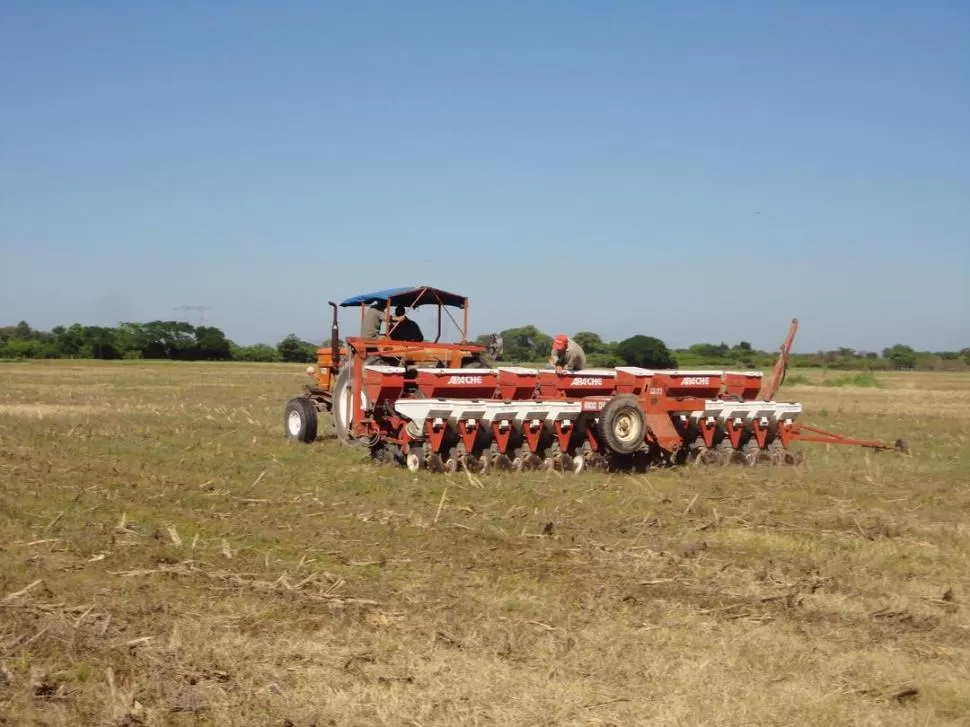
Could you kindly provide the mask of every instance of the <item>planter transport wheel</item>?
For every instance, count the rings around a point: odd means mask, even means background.
[[[631,454],[642,447],[646,432],[646,418],[637,397],[632,394],[621,394],[613,397],[604,405],[600,413],[598,425],[602,439],[608,448],[618,454]]]

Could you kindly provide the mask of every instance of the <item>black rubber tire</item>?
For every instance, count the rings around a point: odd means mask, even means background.
[[[288,439],[305,443],[313,442],[317,438],[318,424],[317,410],[312,401],[305,397],[296,397],[287,402],[283,415],[284,436]]]
[[[632,394],[621,394],[613,397],[605,404],[599,414],[598,428],[600,437],[607,448],[614,453],[621,455],[626,455],[634,453],[642,447],[647,429],[645,415],[637,397]],[[625,437],[615,431],[615,426],[621,417],[628,418],[630,423],[639,430],[639,436]]]
[[[332,413],[334,426],[338,441],[354,446],[361,444],[352,433],[347,422],[343,421],[341,404],[342,392],[345,387],[352,386],[353,364],[353,357],[348,357],[341,366],[332,388]],[[390,364],[388,361],[378,356],[370,356],[364,360],[364,366]]]

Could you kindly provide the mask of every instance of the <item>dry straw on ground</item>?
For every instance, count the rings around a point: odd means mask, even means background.
[[[555,474],[420,476],[369,465],[324,436],[313,446],[288,445],[281,437],[282,405],[303,383],[299,366],[38,363],[0,365],[0,724],[37,725],[534,725],[965,724],[970,710],[970,642],[967,510],[970,503],[970,376],[886,375],[879,389],[799,385],[781,393],[801,400],[811,421],[849,433],[911,441],[913,458],[810,445],[802,469],[724,469],[574,478]]]

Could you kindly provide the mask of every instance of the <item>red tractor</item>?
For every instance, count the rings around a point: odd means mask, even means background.
[[[305,387],[305,393],[288,401],[285,408],[284,425],[286,438],[303,442],[313,442],[317,436],[318,414],[325,411],[332,413],[338,435],[346,439],[351,399],[351,362],[353,355],[361,356],[369,364],[380,364],[443,368],[491,368],[485,357],[485,347],[468,342],[469,301],[467,297],[428,286],[418,286],[384,290],[350,297],[338,304],[329,301],[333,314],[329,346],[318,348],[316,365],[308,367],[307,373],[314,381]],[[415,310],[427,306],[437,306],[437,330],[433,340],[413,341],[397,340],[392,311],[398,307]],[[341,346],[338,308],[359,308],[361,328],[372,307],[381,309],[384,335],[376,338],[348,338],[354,345]],[[442,343],[444,317],[449,319],[457,333],[457,343]],[[452,314],[452,310],[460,311],[457,318]]]

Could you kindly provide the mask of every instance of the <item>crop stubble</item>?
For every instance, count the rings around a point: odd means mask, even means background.
[[[327,437],[307,447],[282,440],[282,405],[302,385],[301,366],[56,362],[0,365],[0,723],[21,724],[539,725],[634,724],[962,724],[970,710],[970,623],[964,603],[970,594],[968,513],[970,375],[880,375],[880,388],[796,386],[781,394],[803,402],[809,420],[844,433],[910,441],[914,457],[808,444],[803,468],[695,469],[632,475],[419,475],[373,466]]]

